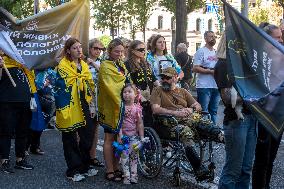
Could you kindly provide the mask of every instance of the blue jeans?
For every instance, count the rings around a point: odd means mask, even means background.
[[[253,161],[257,139],[256,128],[256,119],[251,115],[244,115],[244,120],[236,120],[230,121],[228,125],[224,125],[225,146],[226,156],[226,160],[221,176],[219,183],[219,189],[249,189],[250,180],[252,168]]]
[[[214,124],[216,125],[217,117],[218,106],[220,101],[220,95],[218,89],[212,88],[197,88],[197,100],[201,105],[203,111],[209,112],[209,113]]]

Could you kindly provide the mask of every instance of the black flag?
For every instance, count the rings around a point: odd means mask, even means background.
[[[284,71],[283,67],[284,61],[284,47],[279,43],[243,16],[236,10],[227,3],[222,0],[224,4],[224,8],[226,27],[227,51],[227,58],[230,77],[234,79],[235,83],[234,84],[240,94],[246,103],[248,103],[251,110],[258,119],[275,138],[279,138],[283,132],[284,126]]]

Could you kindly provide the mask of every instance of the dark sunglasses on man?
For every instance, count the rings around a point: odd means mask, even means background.
[[[172,77],[164,75],[162,75],[161,78],[161,80],[168,80],[172,79]]]
[[[93,47],[94,50],[98,50],[105,51],[106,49],[105,48]]]

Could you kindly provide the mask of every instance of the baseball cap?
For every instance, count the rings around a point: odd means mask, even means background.
[[[170,67],[166,68],[161,70],[163,71],[160,73],[160,76],[164,76],[173,77],[176,75],[177,75],[177,73],[175,69],[176,68]]]

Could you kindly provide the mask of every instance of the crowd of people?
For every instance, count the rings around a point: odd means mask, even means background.
[[[118,38],[111,40],[106,49],[99,39],[92,39],[89,43],[89,52],[87,56],[83,54],[80,40],[71,37],[65,43],[58,66],[53,70],[45,71],[51,74],[39,82],[41,73],[30,71],[1,51],[0,62],[0,155],[1,172],[14,173],[10,165],[10,156],[11,138],[15,138],[16,169],[33,170],[27,159],[28,152],[40,155],[45,155],[40,145],[40,136],[54,113],[56,120],[56,128],[61,132],[64,155],[67,167],[66,177],[75,182],[81,181],[97,174],[96,167],[105,167],[105,179],[114,182],[122,182],[126,184],[138,184],[137,166],[138,162],[138,152],[131,147],[138,142],[144,140],[144,126],[150,126],[153,122],[153,114],[166,114],[175,116],[181,126],[181,141],[185,147],[185,154],[193,169],[196,180],[203,181],[209,178],[209,170],[203,164],[193,146],[197,135],[204,136],[213,141],[220,143],[225,143],[226,159],[219,183],[219,189],[250,189],[250,178],[253,172],[252,185],[253,189],[269,188],[269,184],[272,173],[273,163],[281,140],[276,140],[259,124],[244,102],[243,104],[244,119],[239,119],[231,105],[230,92],[233,82],[227,77],[226,60],[226,41],[225,34],[221,37],[217,50],[213,49],[216,43],[216,37],[213,31],[204,32],[205,46],[199,49],[193,57],[187,55],[187,45],[183,43],[177,45],[177,53],[174,57],[167,52],[165,37],[159,34],[151,36],[146,44],[138,40],[124,41]],[[212,124],[205,127],[198,127],[192,123],[192,114],[202,111],[208,112],[212,120]],[[260,27],[278,42],[283,43],[281,31],[279,27],[265,23]],[[98,129],[101,125],[104,129],[103,162],[97,157]],[[221,99],[225,107],[225,115],[222,128],[217,126],[217,111]],[[128,153],[117,154],[114,150],[114,141],[122,145],[126,139],[129,145]],[[190,90],[193,72],[196,73],[196,80],[197,100],[191,95]],[[175,125],[164,128],[169,136],[174,135]],[[3,65],[7,67],[9,72],[1,72]],[[13,87],[10,74],[17,86]],[[43,111],[48,113],[44,116],[40,116]],[[37,126],[43,122],[45,126]]]

